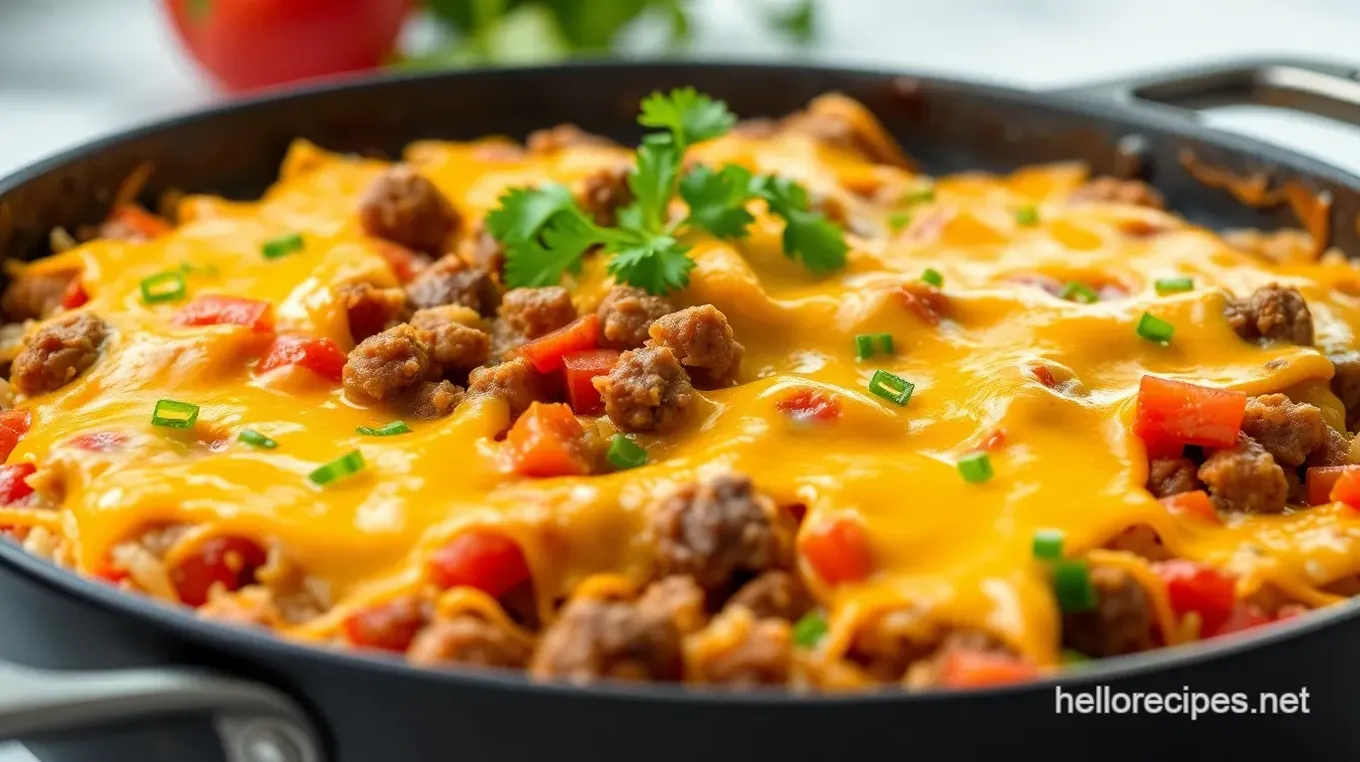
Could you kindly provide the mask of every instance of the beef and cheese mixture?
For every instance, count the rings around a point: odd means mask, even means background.
[[[167,218],[124,204],[82,242],[13,271],[3,301],[8,379],[0,421],[0,525],[12,540],[67,567],[210,618],[334,648],[392,652],[430,669],[521,668],[538,680],[628,679],[818,690],[965,687],[1032,679],[1068,664],[1229,635],[1343,601],[1360,590],[1360,469],[1351,431],[1360,423],[1360,274],[1335,253],[1318,258],[1298,236],[1225,237],[1176,217],[1153,188],[1063,165],[929,178],[861,105],[832,94],[781,120],[737,121],[722,104],[689,90],[649,97],[640,120],[653,134],[629,148],[565,124],[514,140],[413,143],[398,163],[330,153],[301,141],[290,149],[277,183],[256,203],[185,195]]]

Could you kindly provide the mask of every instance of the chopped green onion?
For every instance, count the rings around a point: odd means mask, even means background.
[[[1150,341],[1166,344],[1170,342],[1174,332],[1174,327],[1171,323],[1144,312],[1140,319],[1136,330],[1139,336]]]
[[[858,360],[866,360],[874,354],[873,341],[873,335],[865,334],[861,334],[854,337],[856,349],[856,356]]]
[[[893,335],[887,333],[873,334],[870,338],[877,338],[883,353],[891,355],[894,351]]]
[[[888,218],[888,223],[891,231],[895,233],[900,231],[910,223],[911,217],[907,212],[896,211],[890,214]]]
[[[1193,279],[1189,277],[1157,279],[1154,284],[1156,290],[1159,295],[1164,295],[1191,291],[1194,287]]]
[[[937,288],[942,288],[944,281],[943,275],[933,268],[927,268],[921,276],[921,280]]]
[[[1063,560],[1056,563],[1053,568],[1053,582],[1056,595],[1062,611],[1072,613],[1092,610],[1096,604],[1096,595],[1092,585],[1088,568],[1084,561],[1076,560]]]
[[[390,436],[411,432],[410,428],[402,421],[398,420],[387,424],[379,428],[361,427],[356,427],[356,433],[367,436]]]
[[[1024,206],[1017,210],[1016,215],[1016,221],[1018,225],[1025,226],[1032,226],[1037,225],[1039,221],[1039,217],[1037,208],[1033,206]]]
[[[279,445],[276,441],[256,431],[249,429],[243,429],[238,436],[239,441],[243,442],[252,446],[267,449],[275,449]]]
[[[616,434],[611,441],[610,446],[606,454],[606,459],[617,468],[624,469],[636,468],[646,464],[648,457],[646,450],[622,434]]]
[[[923,187],[910,190],[904,193],[900,200],[900,203],[910,205],[929,202],[934,200],[936,195],[935,189],[931,184]]]
[[[167,399],[162,399],[156,402],[151,421],[153,425],[162,427],[183,429],[192,427],[196,421],[200,410],[198,405]]]
[[[177,271],[155,274],[140,281],[140,288],[144,302],[148,304],[162,303],[182,299],[186,293],[186,286],[182,272]]]
[[[308,479],[320,487],[357,472],[365,466],[364,458],[358,450],[354,450],[338,458],[319,467],[308,474]]]
[[[1064,533],[1060,530],[1050,529],[1036,531],[1033,538],[1033,554],[1036,559],[1052,560],[1061,558],[1064,539]]]
[[[868,388],[871,393],[900,406],[904,406],[909,402],[915,385],[894,374],[881,370],[876,370],[870,380]]]
[[[1076,281],[1072,281],[1067,283],[1060,295],[1061,298],[1086,304],[1095,303],[1099,298],[1097,292],[1085,284]]]
[[[180,266],[180,272],[185,275],[189,275],[199,273],[210,276],[219,274],[216,266],[210,265],[203,266],[197,265],[187,262],[182,262]]]
[[[985,452],[978,451],[969,453],[960,458],[957,464],[958,470],[965,480],[971,483],[984,483],[993,477],[994,473],[989,455]]]
[[[297,233],[290,233],[265,242],[260,249],[264,259],[275,259],[303,249],[304,243],[302,236]]]
[[[815,647],[828,631],[828,626],[824,617],[816,612],[810,612],[800,618],[793,628],[792,635],[795,644],[800,647],[809,649]]]

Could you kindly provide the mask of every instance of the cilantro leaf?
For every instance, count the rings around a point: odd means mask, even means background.
[[[608,232],[597,227],[574,206],[570,209],[559,211],[544,224],[536,237],[525,240],[504,241],[505,255],[504,277],[506,285],[512,288],[549,286],[558,284],[564,272],[577,270],[582,256],[589,248],[612,239]]]
[[[549,184],[538,188],[512,188],[498,198],[499,206],[488,214],[485,221],[487,228],[495,238],[503,243],[517,243],[535,239],[548,220],[560,212],[576,208],[575,201],[569,189],[559,184]]]
[[[628,175],[628,184],[635,197],[634,202],[621,212],[620,219],[624,221],[624,226],[651,232],[659,232],[665,224],[667,210],[672,197],[681,160],[681,153],[670,135],[654,134],[646,137],[638,149],[636,166]]]
[[[767,176],[757,181],[761,197],[765,199],[771,212],[786,221],[782,239],[784,253],[791,259],[798,261],[815,273],[822,274],[839,269],[845,265],[848,248],[842,230],[820,213],[809,210],[809,194],[801,184],[786,178]]]
[[[663,296],[688,285],[690,272],[696,263],[688,256],[688,249],[669,236],[659,235],[650,237],[637,236],[634,240],[613,247],[613,256],[607,268],[609,273],[619,280],[643,289],[650,293]]]
[[[692,87],[673,89],[669,94],[654,92],[642,101],[639,122],[643,126],[667,129],[673,134],[676,145],[682,150],[693,144],[718,137],[730,130],[736,124],[736,117],[727,108],[725,103],[698,92]]]
[[[680,180],[679,194],[690,207],[687,223],[703,229],[721,238],[740,238],[747,234],[747,227],[755,219],[745,208],[746,202],[755,197],[756,191],[752,186],[752,173],[739,165],[727,165],[717,172],[704,165],[697,165]]]

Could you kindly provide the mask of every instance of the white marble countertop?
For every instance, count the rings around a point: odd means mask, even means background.
[[[1132,0],[1121,2],[1060,0],[823,0],[825,33],[814,51],[795,51],[762,37],[743,4],[730,0],[694,0],[699,19],[696,55],[711,57],[787,57],[906,68],[978,78],[1025,87],[1050,87],[1208,59],[1272,55],[1307,56],[1360,63],[1360,7],[1351,0]],[[164,23],[157,0],[0,0],[0,176],[44,156],[103,134],[211,102],[215,96],[179,50]],[[1212,116],[1210,121],[1299,149],[1360,172],[1360,131],[1277,114],[1237,113]],[[32,761],[19,747],[0,745],[0,762]]]

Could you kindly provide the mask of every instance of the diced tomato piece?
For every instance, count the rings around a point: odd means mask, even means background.
[[[404,283],[411,281],[415,276],[429,264],[428,258],[396,243],[375,238],[373,242],[379,253],[386,261],[400,281]]]
[[[944,654],[940,663],[938,676],[941,685],[952,688],[982,687],[1025,682],[1035,679],[1039,673],[1037,668],[1009,654],[954,648]]]
[[[872,552],[865,531],[860,523],[847,517],[839,517],[807,528],[801,535],[798,542],[801,553],[822,580],[831,585],[864,580],[873,570]]]
[[[1180,443],[1168,441],[1148,440],[1144,442],[1147,457],[1150,459],[1159,459],[1180,458],[1184,453],[1184,445]]]
[[[1159,501],[1171,512],[1193,517],[1214,523],[1221,523],[1221,520],[1212,501],[1206,491],[1196,490],[1177,494],[1163,498]]]
[[[26,481],[26,477],[36,472],[36,466],[31,463],[25,462],[15,464],[0,466],[0,505],[12,505],[33,494],[34,490]]]
[[[786,394],[776,402],[776,409],[798,421],[816,421],[827,422],[839,419],[842,415],[842,406],[839,397],[814,387],[801,387]]]
[[[226,324],[247,326],[257,332],[269,332],[273,330],[272,317],[272,305],[265,301],[218,295],[200,296],[179,311],[174,319],[175,324],[186,326],[200,326]]]
[[[1059,383],[1049,367],[1045,365],[1036,364],[1030,367],[1032,375],[1044,385],[1049,388],[1056,388]]]
[[[116,585],[131,576],[125,569],[117,568],[105,561],[90,573],[96,578]]]
[[[120,448],[127,443],[128,439],[127,435],[121,432],[107,431],[99,431],[78,435],[67,441],[68,445],[84,450],[94,452],[109,452]]]
[[[948,304],[948,297],[935,287],[923,282],[909,282],[902,285],[897,293],[904,306],[915,314],[923,321],[931,325],[938,325],[940,321],[940,316],[945,310]]]
[[[794,520],[796,524],[801,524],[807,513],[807,508],[806,504],[799,502],[795,502],[782,507]]]
[[[985,437],[977,449],[984,451],[991,452],[995,451],[1004,445],[1006,438],[1006,433],[1004,428],[997,428]]]
[[[61,307],[68,310],[77,308],[87,303],[89,298],[79,277],[74,277],[68,284],[64,291],[61,303]]]
[[[331,339],[292,335],[284,335],[276,338],[257,367],[257,372],[263,373],[288,365],[299,365],[325,378],[338,382],[342,379],[342,373],[347,357]]]
[[[569,406],[559,403],[549,404],[534,402],[519,418],[510,429],[505,440],[507,451],[516,472],[529,477],[550,477],[590,474],[590,464],[582,453],[585,431]]]
[[[1237,604],[1234,579],[1218,570],[1188,560],[1170,560],[1156,564],[1156,570],[1166,584],[1170,604],[1176,614],[1182,617],[1191,612],[1198,613],[1201,623],[1200,633],[1216,632],[1232,614]]]
[[[598,334],[598,319],[593,313],[580,318],[566,326],[520,346],[511,352],[510,356],[522,356],[528,359],[540,373],[549,373],[563,367],[563,355],[595,348]]]
[[[429,576],[434,583],[444,589],[462,586],[477,589],[497,598],[530,579],[530,569],[521,548],[513,540],[494,530],[472,529],[459,534],[431,555],[428,565]]]
[[[346,636],[351,643],[357,646],[397,652],[405,652],[425,622],[421,601],[413,596],[403,596],[387,602],[354,612],[343,620],[342,626]]]
[[[206,602],[211,589],[217,584],[227,591],[234,591],[254,582],[256,570],[267,562],[267,554],[262,546],[250,539],[237,536],[223,535],[207,539],[190,555],[169,570],[170,579],[183,603],[197,607]]]
[[[573,410],[579,415],[595,415],[603,412],[604,406],[601,396],[593,384],[594,377],[608,374],[617,363],[620,352],[608,349],[595,349],[569,353],[563,356],[563,360],[568,399]]]
[[[1202,638],[1210,638],[1247,630],[1273,622],[1272,618],[1268,616],[1257,606],[1243,602],[1235,606],[1229,617],[1215,629],[1202,632]]]
[[[1307,469],[1305,480],[1308,505],[1322,505],[1332,502],[1331,493],[1334,486],[1344,473],[1349,470],[1360,470],[1360,466],[1329,466],[1325,467],[1311,467]]]
[[[1173,443],[1217,447],[1231,447],[1236,443],[1248,399],[1244,392],[1204,387],[1175,380],[1144,376],[1141,381],[1133,427],[1134,433],[1148,442]]]
[[[1330,500],[1343,503],[1352,508],[1360,509],[1360,468],[1348,467],[1343,467],[1344,469],[1337,477],[1329,492]]]
[[[15,448],[20,440],[28,431],[31,418],[31,412],[27,410],[11,409],[0,414],[0,462],[6,460]]]
[[[118,237],[130,238],[153,239],[170,231],[172,227],[168,221],[147,211],[136,204],[123,204],[113,210],[104,224],[107,228],[119,231]]]

